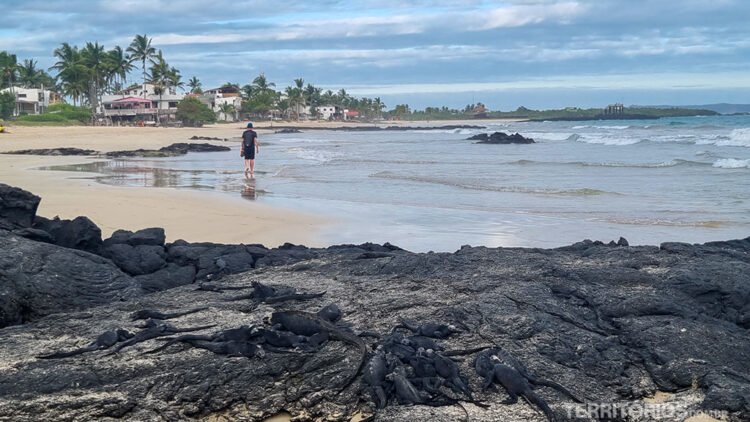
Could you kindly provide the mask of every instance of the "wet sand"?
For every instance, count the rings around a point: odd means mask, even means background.
[[[226,243],[262,243],[268,246],[276,246],[287,242],[323,247],[316,239],[316,234],[326,223],[324,216],[306,214],[245,200],[238,194],[236,199],[221,193],[186,191],[167,188],[160,189],[104,186],[91,179],[94,175],[90,174],[37,170],[41,167],[91,162],[91,158],[77,157],[0,155],[0,182],[25,189],[43,198],[37,214],[47,217],[73,218],[85,214],[99,226],[106,238],[115,229],[135,230],[148,227],[165,227],[168,240],[208,241]],[[192,135],[225,138],[240,136],[241,124],[223,124],[207,128],[128,128],[106,127],[10,127],[10,133],[0,136],[0,152],[26,149],[72,147],[101,151],[128,150],[141,148],[154,149],[178,142],[188,142]],[[223,140],[211,143],[227,145]],[[238,160],[239,170],[243,164]]]

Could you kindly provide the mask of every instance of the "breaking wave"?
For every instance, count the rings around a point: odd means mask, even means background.
[[[720,159],[713,163],[713,167],[718,168],[733,169],[750,168],[750,159],[740,159],[728,158],[726,159]]]
[[[597,136],[589,135],[580,135],[572,140],[585,143],[602,145],[619,146],[633,145],[638,143],[643,142],[643,139],[633,138],[625,138],[621,137],[596,135]]]

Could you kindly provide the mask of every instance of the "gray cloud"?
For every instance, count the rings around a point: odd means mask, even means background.
[[[525,89],[544,89],[523,81],[606,81],[615,85],[617,80],[600,79],[608,75],[634,75],[655,81],[680,71],[682,87],[710,89],[712,76],[715,89],[727,89],[725,81],[740,81],[735,73],[750,66],[750,32],[746,20],[750,13],[750,2],[735,0],[684,0],[680,2],[645,0],[542,0],[468,1],[430,0],[405,1],[385,0],[299,2],[290,0],[214,0],[208,5],[202,0],[169,1],[165,0],[69,0],[61,3],[42,0],[3,0],[6,15],[0,34],[0,49],[13,51],[22,58],[35,57],[44,67],[53,64],[52,52],[63,40],[80,45],[87,41],[99,41],[109,48],[116,44],[126,46],[136,33],[149,35],[171,63],[180,68],[185,76],[197,75],[207,86],[230,81],[245,83],[261,70],[280,85],[301,76],[312,82],[332,86],[401,86],[404,94],[415,84],[426,83],[436,92],[452,84],[515,83]],[[621,89],[635,89],[635,85],[619,85]]]

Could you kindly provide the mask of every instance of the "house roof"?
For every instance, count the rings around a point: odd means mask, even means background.
[[[151,100],[135,97],[129,96],[131,97],[126,97],[118,99],[111,101],[113,103],[151,103]]]

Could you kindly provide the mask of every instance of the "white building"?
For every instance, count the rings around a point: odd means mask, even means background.
[[[240,95],[239,87],[227,85],[222,87],[207,90],[197,98],[206,105],[217,115],[217,120],[237,122],[242,105],[242,99]],[[226,113],[221,109],[224,104],[232,105],[234,111],[230,113]]]
[[[0,92],[10,92],[14,94],[16,98],[16,106],[14,112],[14,116],[26,114],[39,114],[44,112],[51,105],[61,102],[60,96],[56,93],[52,91],[34,88],[27,88],[13,87],[0,90]]]
[[[127,89],[116,95],[103,95],[99,113],[113,122],[126,122],[152,124],[176,119],[177,105],[186,96],[172,91],[161,94],[154,93],[154,85],[146,84],[147,94],[144,99],[142,86]]]
[[[322,106],[317,107],[317,112],[321,119],[326,120],[331,120],[335,118],[340,112],[340,108],[336,106],[330,105]]]

